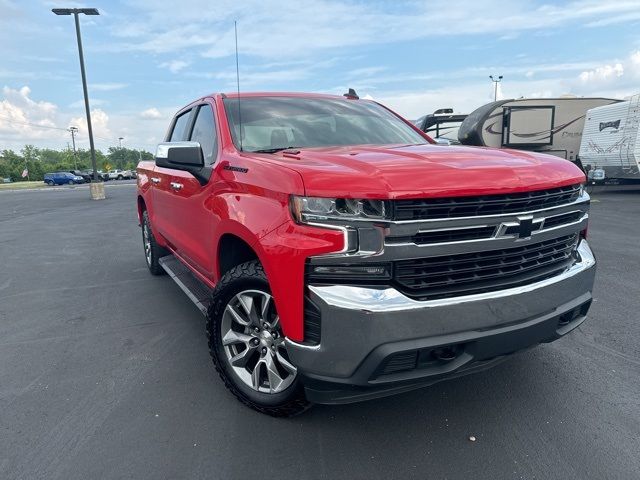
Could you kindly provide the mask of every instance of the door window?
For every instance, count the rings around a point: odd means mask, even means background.
[[[217,138],[213,110],[209,104],[204,104],[199,108],[190,139],[192,141],[199,142],[202,148],[205,164],[209,165],[213,163],[217,152]]]
[[[190,110],[180,115],[177,119],[176,119],[172,133],[169,141],[172,142],[185,140],[186,134],[186,129],[189,123],[190,115],[192,110]]]

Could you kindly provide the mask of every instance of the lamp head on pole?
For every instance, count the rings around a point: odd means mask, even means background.
[[[95,15],[99,15],[99,11],[95,8],[53,8],[52,12],[57,15],[69,15],[76,14]]]

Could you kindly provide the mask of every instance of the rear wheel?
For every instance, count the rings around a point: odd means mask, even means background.
[[[146,262],[151,274],[156,275],[161,275],[165,273],[165,271],[159,263],[159,259],[163,256],[167,255],[167,251],[158,245],[151,229],[148,213],[145,209],[143,213],[142,230],[142,239]]]
[[[75,182],[72,180],[70,180],[66,183],[69,185],[73,185]]]
[[[51,180],[47,180],[45,183],[49,186],[53,186],[54,184],[55,183]]]
[[[310,405],[304,395],[304,391],[296,368],[289,359],[275,306],[263,268],[259,262],[251,261],[235,267],[225,274],[214,290],[208,314],[207,325],[210,352],[216,369],[227,387],[239,400],[254,410],[277,417],[289,417],[304,412]]]

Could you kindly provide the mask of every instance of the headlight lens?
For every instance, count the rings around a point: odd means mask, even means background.
[[[302,223],[306,223],[319,220],[334,219],[364,219],[381,220],[386,218],[387,206],[385,201],[381,200],[357,199],[331,198],[309,197],[291,196],[291,208],[292,214],[295,220]]]

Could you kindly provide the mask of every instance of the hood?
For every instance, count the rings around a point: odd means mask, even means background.
[[[477,195],[511,193],[552,188],[584,182],[584,176],[581,170],[569,161],[549,155],[513,150],[474,147],[430,145],[408,146],[364,146],[303,149],[295,155],[281,152],[274,155],[260,155],[261,158],[297,171],[302,177],[306,196],[361,198],[410,198]]]

